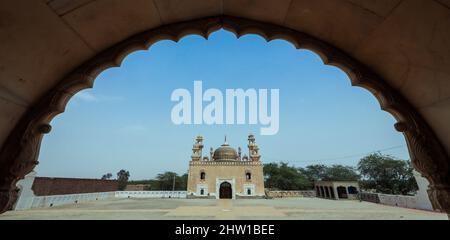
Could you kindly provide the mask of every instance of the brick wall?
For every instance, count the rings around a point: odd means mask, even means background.
[[[111,180],[89,179],[65,178],[36,177],[32,186],[32,190],[36,196],[62,195],[65,194],[90,193],[97,192],[103,192],[118,191],[118,184],[117,180]]]

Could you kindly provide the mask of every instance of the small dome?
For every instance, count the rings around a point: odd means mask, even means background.
[[[214,151],[213,158],[216,161],[237,161],[238,159],[238,154],[235,149],[226,144],[227,143],[223,144],[218,148]]]

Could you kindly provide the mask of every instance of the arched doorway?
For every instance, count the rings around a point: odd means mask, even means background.
[[[205,175],[206,177],[205,172],[202,171],[200,175],[200,179],[203,180],[205,180]]]
[[[347,199],[348,197],[347,192],[345,187],[341,186],[340,186],[338,187],[337,188],[338,198],[341,199]]]
[[[358,194],[358,192],[357,188],[353,186],[349,186],[348,189],[348,193],[351,194]]]
[[[224,182],[220,184],[219,194],[219,198],[222,199],[232,199],[232,187],[230,183],[228,182]]]

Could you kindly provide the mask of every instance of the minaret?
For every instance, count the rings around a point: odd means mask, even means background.
[[[214,152],[212,147],[210,147],[210,159],[211,161],[215,159],[213,159]]]
[[[238,147],[238,157],[240,162],[242,160],[241,156],[242,154],[241,147]]]
[[[257,144],[256,143],[255,138],[253,134],[249,134],[248,139],[248,143],[250,161],[259,161],[260,157],[261,157],[259,154],[259,148]]]
[[[193,152],[191,157],[192,161],[197,161],[201,160],[202,155],[203,143],[203,137],[199,135],[199,136],[196,137],[196,141],[193,146],[192,150]]]

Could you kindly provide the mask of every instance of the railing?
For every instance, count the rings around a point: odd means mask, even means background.
[[[268,197],[279,198],[298,197],[315,197],[315,191],[268,191],[267,194]]]
[[[187,194],[187,191],[116,191],[115,193],[115,197],[118,198],[186,198]]]

